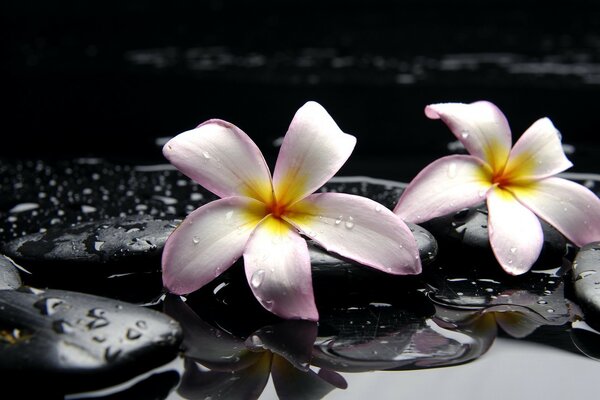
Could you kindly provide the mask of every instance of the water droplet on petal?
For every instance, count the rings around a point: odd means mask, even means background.
[[[200,238],[198,236],[194,236],[192,239],[192,240],[194,244],[198,244],[200,242]]]
[[[469,136],[469,131],[465,129],[463,131],[462,129],[461,136],[463,139],[467,139]]]
[[[202,154],[205,159],[209,159],[211,158],[210,154],[206,151],[203,151]]]
[[[341,214],[337,219],[336,217],[335,224],[338,225],[342,222],[343,218],[343,217]]]
[[[232,217],[234,212],[231,210],[232,211],[228,211],[225,216],[226,220],[230,220]]]
[[[510,250],[511,253],[514,254],[517,252],[517,248],[515,247],[511,247]]]
[[[260,270],[255,271],[252,276],[251,279],[251,283],[252,287],[257,288],[263,283],[265,272],[263,269],[258,269]]]
[[[382,209],[381,204],[380,206],[379,204],[375,206],[375,211],[379,213],[380,213]]]
[[[451,162],[448,167],[447,174],[448,178],[452,179],[456,177],[457,173],[457,167],[456,163],[452,162]]]
[[[354,226],[354,221],[353,217],[349,216],[347,221],[345,223],[345,227],[348,229],[352,229]]]

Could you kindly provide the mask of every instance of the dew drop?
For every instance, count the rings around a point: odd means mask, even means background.
[[[115,348],[112,346],[110,346],[106,348],[105,353],[105,359],[110,362],[114,361],[118,357],[121,352],[121,348]]]
[[[137,330],[133,328],[129,328],[126,333],[126,338],[130,340],[135,340],[141,337],[142,335],[142,333]]]
[[[102,335],[96,335],[92,338],[95,342],[100,343],[102,343],[106,341],[106,337]]]
[[[88,312],[88,316],[96,318],[103,318],[106,313],[106,311],[100,308],[93,308]]]
[[[537,303],[543,305],[543,304],[547,304],[547,301],[543,300],[538,300]]]
[[[228,211],[225,216],[226,220],[230,220],[231,219],[233,215],[233,211],[231,210],[232,211]]]
[[[60,299],[54,298],[45,298],[35,303],[33,306],[40,310],[43,315],[47,315],[49,316],[54,314],[58,311],[57,309],[60,305],[64,303],[64,301]]]
[[[580,272],[577,276],[576,279],[576,280],[580,280],[588,276],[595,274],[598,271],[592,270],[588,270]]]
[[[64,320],[58,320],[53,322],[53,330],[58,333],[63,334],[68,334],[74,332],[74,329],[72,325],[68,322]]]
[[[469,136],[469,131],[465,129],[466,130],[462,130],[461,135],[461,136],[463,139],[467,139]]]
[[[343,217],[341,214],[337,219],[336,217],[335,224],[338,225],[342,222],[343,218]]]
[[[194,244],[198,244],[200,242],[200,238],[197,236],[193,236],[192,241]]]
[[[511,253],[514,254],[517,252],[517,248],[515,247],[511,247],[510,250]]]
[[[204,151],[203,150],[202,155],[205,159],[209,159],[211,158],[210,154],[206,151]]]
[[[353,221],[354,221],[353,217],[349,216],[347,221],[345,223],[345,227],[348,229],[352,229],[354,226],[355,225]]]
[[[260,270],[255,271],[252,276],[251,279],[251,283],[252,287],[257,288],[263,283],[265,272],[263,269],[258,269]]]
[[[136,326],[141,329],[147,329],[147,325],[146,321],[140,320],[136,322]]]
[[[448,167],[447,174],[448,177],[452,179],[456,177],[457,173],[457,167],[456,163],[452,162],[451,162]]]
[[[88,323],[87,326],[90,330],[97,329],[107,326],[109,324],[108,320],[107,320],[103,318],[97,318],[99,319],[95,319]]]
[[[555,311],[556,310],[549,308],[551,309],[547,309],[547,312],[550,313],[554,313]]]
[[[380,213],[382,209],[381,204],[380,206],[379,204],[375,206],[375,211],[379,213]]]

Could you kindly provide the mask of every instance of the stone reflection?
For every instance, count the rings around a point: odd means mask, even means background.
[[[342,376],[331,370],[324,368],[316,370],[311,366],[313,349],[313,345],[317,336],[317,324],[313,322],[293,320],[282,321],[258,329],[244,340],[224,330],[207,323],[177,296],[167,296],[164,304],[165,312],[179,320],[184,330],[184,344],[185,370],[177,392],[186,399],[203,399],[258,398],[263,391],[271,374],[277,394],[281,398],[297,397],[301,394],[302,398],[319,399],[336,388],[346,388],[346,382]]]

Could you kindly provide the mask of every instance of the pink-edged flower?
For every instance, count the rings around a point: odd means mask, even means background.
[[[323,107],[314,102],[308,102],[297,111],[284,138],[272,177],[264,158],[257,146],[243,131],[228,122],[213,119],[173,138],[163,148],[164,156],[182,172],[221,198],[194,210],[169,237],[165,246],[162,259],[164,286],[173,293],[184,294],[197,290],[217,277],[243,255],[246,275],[252,291],[264,308],[284,318],[319,319],[313,293],[310,262],[307,244],[302,235],[312,239],[327,250],[379,270],[398,275],[420,273],[421,267],[416,241],[403,221],[388,209],[369,199],[341,193],[313,193],[336,173],[350,155],[356,143],[356,137],[343,133]]]
[[[394,212],[409,222],[418,223],[486,201],[488,209],[489,240],[496,258],[504,270],[510,274],[517,275],[527,272],[538,257],[543,244],[543,235],[538,216],[552,225],[577,246],[600,239],[600,199],[584,186],[553,176],[572,166],[562,150],[559,133],[548,118],[540,119],[527,129],[511,149],[511,132],[506,118],[496,105],[482,101],[470,104],[451,103],[430,105],[425,108],[426,116],[432,119],[442,119],[471,155],[453,155],[444,157],[432,163],[421,171],[409,185],[399,200]]]

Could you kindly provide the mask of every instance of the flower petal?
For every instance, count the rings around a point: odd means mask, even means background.
[[[244,252],[244,258],[246,277],[255,296],[264,308],[283,318],[290,319],[298,318],[318,321],[318,314],[314,300],[310,260],[306,241],[286,222],[276,218],[268,216],[260,223],[251,236]]]
[[[566,157],[563,151],[558,131],[548,118],[542,118],[537,121],[528,128],[515,144],[512,150],[503,175],[507,179],[514,181],[540,179],[552,176],[569,168],[573,165]]]
[[[163,275],[163,283],[168,290],[176,294],[185,294],[196,290],[211,281],[229,267],[242,255],[243,249],[253,230],[266,213],[265,209],[263,204],[253,199],[242,197],[231,197],[214,201],[199,208],[187,216],[177,229],[170,235],[165,245],[162,257]]]
[[[321,193],[311,195],[294,205],[284,217],[304,234],[314,240],[326,249],[363,264],[388,273],[403,275],[408,274],[417,274],[421,272],[421,265],[416,241],[410,230],[402,220],[388,209],[374,201],[363,197],[339,193]]]
[[[471,104],[453,103],[434,104],[426,107],[425,112],[426,116],[432,119],[441,119],[450,129],[457,138],[465,147],[470,154],[487,162],[495,172],[503,167],[508,157],[512,143],[510,127],[504,115],[494,104],[484,101],[480,101]]]
[[[270,201],[272,194],[271,176],[267,165],[262,154],[256,145],[241,129],[225,121],[213,119],[203,123],[195,129],[181,133],[167,142],[163,148],[163,155],[183,173],[220,197],[241,196],[251,197],[266,202]]]
[[[472,206],[484,200],[486,192],[491,186],[489,173],[479,160],[471,156],[454,155],[441,158],[428,165],[415,177],[402,194],[394,210],[395,213],[408,222],[418,223]]]
[[[553,226],[577,246],[582,246],[591,242],[600,240],[600,199],[588,189],[574,182],[559,178],[551,177],[536,182],[526,187],[519,187],[511,188],[518,200],[540,217]]]
[[[539,220],[531,211],[521,204],[517,200],[510,192],[495,187],[487,196],[489,236],[491,246],[496,258],[504,270],[508,273],[514,275],[522,274],[528,271],[537,259],[541,251],[543,243],[543,234]]]
[[[279,203],[283,206],[290,204],[312,193],[329,180],[342,166],[349,157],[356,143],[356,137],[343,133],[333,119],[322,106],[314,102],[308,102],[297,111],[290,125],[282,144],[275,168],[273,178],[275,193]]]

